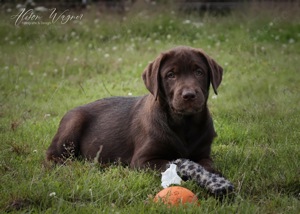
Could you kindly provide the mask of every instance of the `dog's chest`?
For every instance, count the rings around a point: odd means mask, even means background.
[[[178,153],[182,156],[187,158],[188,157],[192,156],[196,153],[200,153],[202,149],[200,148],[204,147],[207,143],[207,140],[205,136],[205,131],[201,130],[201,127],[199,127],[195,126],[191,127],[187,125],[174,130],[174,132],[176,136],[176,145]]]

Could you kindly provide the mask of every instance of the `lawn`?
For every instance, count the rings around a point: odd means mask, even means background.
[[[130,12],[122,15],[102,13],[93,8],[82,11],[73,11],[76,15],[84,14],[81,20],[47,24],[17,25],[12,17],[17,11],[2,12],[0,22],[0,169],[0,212],[43,213],[216,213],[299,213],[300,207],[300,72],[300,16],[295,2],[294,7],[274,8],[264,10],[252,7],[246,10],[221,16],[185,14],[176,10],[164,9],[157,11],[153,9],[136,8]],[[141,74],[148,63],[161,52],[178,45],[186,45],[203,49],[224,68],[224,78],[217,97],[211,93],[209,103],[218,135],[212,147],[215,164],[235,186],[235,200],[221,203],[191,181],[182,184],[197,194],[201,205],[172,208],[152,202],[154,195],[161,190],[159,173],[150,170],[138,171],[116,165],[105,167],[89,162],[75,161],[63,166],[54,167],[44,161],[45,153],[57,129],[61,117],[72,108],[102,98],[112,96],[138,96],[148,93],[141,78]]]

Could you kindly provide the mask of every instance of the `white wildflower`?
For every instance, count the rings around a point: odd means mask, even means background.
[[[292,44],[296,41],[292,38],[290,40],[289,38],[289,43]]]
[[[56,192],[52,192],[48,195],[51,197],[55,197],[56,196]]]
[[[47,118],[51,116],[51,114],[46,114],[45,113],[44,118]]]
[[[35,7],[34,10],[38,12],[46,12],[49,10],[47,8],[42,6],[37,6],[39,7]]]
[[[187,20],[183,21],[183,24],[190,24],[192,22],[190,20]]]

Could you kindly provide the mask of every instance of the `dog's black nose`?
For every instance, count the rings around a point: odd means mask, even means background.
[[[196,97],[196,93],[190,90],[184,90],[182,93],[182,95],[183,99],[187,101],[194,100]]]

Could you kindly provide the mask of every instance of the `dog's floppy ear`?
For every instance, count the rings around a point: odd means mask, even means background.
[[[210,80],[214,91],[217,96],[217,89],[219,86],[222,80],[223,70],[223,68],[219,65],[213,59],[203,52],[203,50],[199,49],[198,50],[202,56],[204,56],[207,61],[209,67],[210,73]]]
[[[147,66],[142,75],[143,80],[146,87],[156,99],[157,99],[159,92],[160,73],[160,69],[162,62],[165,57],[165,53],[161,53],[156,59]]]

